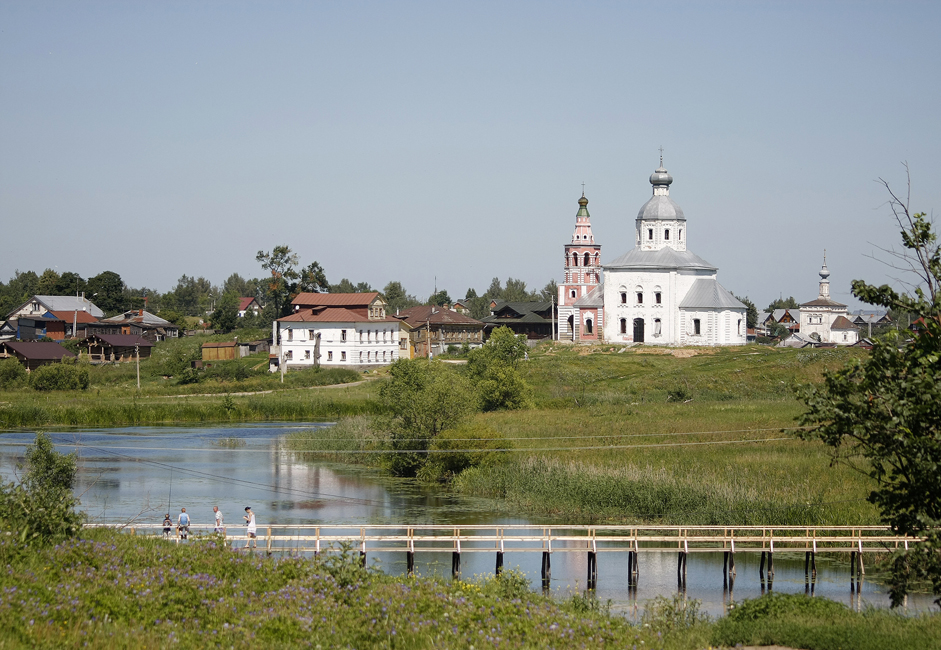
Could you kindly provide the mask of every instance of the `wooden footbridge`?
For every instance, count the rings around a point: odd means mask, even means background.
[[[588,589],[596,588],[598,574],[598,554],[627,553],[628,562],[627,579],[629,586],[636,587],[642,566],[642,555],[653,552],[677,554],[677,576],[681,587],[685,587],[687,564],[690,554],[723,553],[723,578],[734,579],[736,554],[761,554],[759,573],[762,581],[773,578],[775,553],[805,554],[805,576],[810,580],[816,578],[816,558],[818,553],[849,555],[851,578],[860,579],[865,573],[864,554],[890,552],[920,539],[895,535],[888,527],[868,526],[841,526],[819,527],[791,526],[770,527],[750,526],[544,526],[522,525],[493,526],[403,525],[311,525],[282,524],[259,527],[255,544],[268,553],[297,554],[315,554],[353,550],[358,551],[364,564],[369,553],[405,553],[409,575],[414,572],[416,554],[452,554],[452,576],[460,577],[462,553],[495,553],[495,573],[502,572],[505,553],[542,553],[541,576],[545,586],[551,579],[551,557],[558,553],[587,553]],[[164,535],[163,525],[124,525],[88,524],[92,527],[122,528],[131,534]],[[242,527],[227,527],[220,536],[235,548],[247,548],[248,540]],[[190,534],[195,542],[213,534],[213,525],[190,525]],[[174,525],[167,538],[180,543],[179,533]]]

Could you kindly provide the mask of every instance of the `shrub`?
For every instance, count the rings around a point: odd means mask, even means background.
[[[32,388],[39,391],[56,390],[84,390],[88,388],[90,380],[89,370],[86,365],[65,361],[41,366],[31,372],[29,383]]]
[[[28,375],[22,364],[16,358],[8,358],[6,359],[0,359],[0,388],[12,388],[27,383],[28,379]]]
[[[453,453],[431,453],[427,462],[419,473],[419,478],[429,481],[446,479],[472,467],[485,467],[503,462],[506,452],[498,450],[510,448],[510,444],[499,432],[487,426],[470,424],[441,432],[434,440],[429,448],[433,451],[453,451]]]

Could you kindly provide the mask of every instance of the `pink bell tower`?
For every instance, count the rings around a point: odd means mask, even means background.
[[[564,281],[559,286],[558,316],[559,340],[569,340],[596,339],[600,324],[597,319],[580,322],[578,307],[575,303],[585,297],[600,285],[601,277],[600,244],[595,243],[587,208],[588,200],[583,194],[578,201],[579,207],[576,217],[575,229],[571,242],[565,246],[564,271]]]

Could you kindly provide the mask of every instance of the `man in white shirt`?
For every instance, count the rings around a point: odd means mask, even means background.
[[[251,544],[253,548],[257,548],[256,522],[254,513],[252,512],[250,507],[245,507],[246,515],[243,516],[247,524],[247,530],[246,549]]]
[[[213,509],[214,513],[215,523],[214,532],[217,533],[224,534],[223,515],[219,509],[218,506],[214,506]]]

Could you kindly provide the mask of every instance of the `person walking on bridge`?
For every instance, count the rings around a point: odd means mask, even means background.
[[[255,516],[250,507],[245,507],[246,515],[243,516],[247,524],[246,537],[246,550],[251,543],[252,549],[257,548],[257,532]]]

